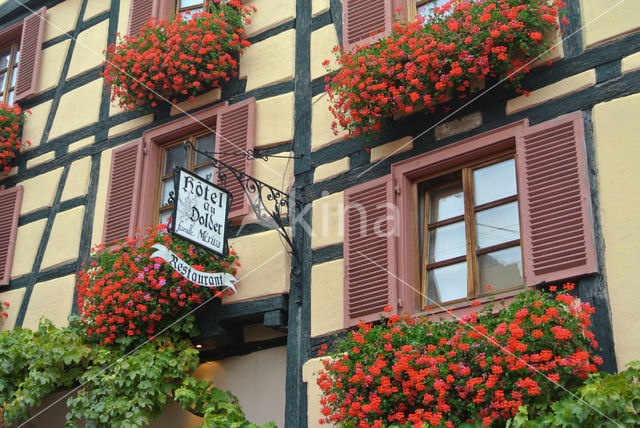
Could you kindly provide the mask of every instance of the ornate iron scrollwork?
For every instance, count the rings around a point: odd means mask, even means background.
[[[295,204],[298,211],[302,209],[303,203],[286,193],[254,177],[250,176],[206,152],[198,150],[190,141],[184,141],[185,150],[193,150],[197,153],[206,157],[211,160],[220,185],[226,187],[228,180],[233,178],[241,185],[248,200],[257,218],[275,227],[290,248],[289,252],[297,258],[299,255],[282,219],[289,218],[291,211],[291,204]],[[256,157],[254,150],[248,150],[243,154],[234,153],[233,155],[246,156],[247,160],[261,159],[266,160],[270,157],[274,157],[278,155],[267,155]],[[173,198],[173,192],[170,192],[170,199]]]

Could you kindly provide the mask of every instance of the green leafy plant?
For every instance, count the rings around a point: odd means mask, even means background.
[[[153,108],[164,98],[174,103],[181,99],[192,98],[198,94],[218,87],[237,73],[238,57],[250,43],[242,38],[244,31],[244,24],[249,22],[248,16],[256,8],[242,5],[239,0],[214,0],[208,10],[190,15],[179,14],[172,20],[150,21],[141,29],[139,34],[121,37],[119,43],[108,46],[104,73],[105,85],[111,88],[112,101],[118,100],[120,107],[131,109],[149,104]]]
[[[560,10],[566,4],[560,0],[451,0],[441,7],[435,7],[433,16],[426,21],[420,15],[416,21],[406,24],[395,22],[392,35],[379,41],[347,51],[340,47],[335,47],[338,69],[332,70],[327,59],[324,64],[332,74],[326,87],[331,101],[330,109],[336,120],[331,125],[337,136],[339,129],[347,130],[349,136],[377,134],[385,120],[426,108],[435,112],[435,104],[468,97],[476,82],[492,76],[508,77],[510,84],[520,91],[520,80],[529,69],[528,63],[549,48],[551,44],[543,35],[556,32]]]
[[[574,395],[552,403],[546,403],[540,406],[523,406],[513,420],[509,421],[507,427],[520,428],[569,427],[575,428],[590,427],[599,427],[640,426],[640,361],[633,361],[627,365],[627,369],[616,374],[599,373],[590,375],[588,380],[581,386],[574,391]]]
[[[546,403],[564,398],[568,389],[580,386],[590,373],[596,372],[603,359],[592,354],[597,344],[588,328],[593,308],[585,303],[578,304],[575,298],[565,292],[553,296],[540,291],[528,291],[520,294],[513,303],[493,314],[491,304],[480,312],[470,314],[457,321],[432,322],[429,318],[393,315],[383,319],[381,324],[363,324],[337,345],[331,359],[323,360],[324,368],[319,374],[317,382],[323,392],[322,403],[323,422],[337,424],[343,427],[378,427],[396,424],[461,426],[465,424],[481,424],[485,426],[501,426],[518,413],[518,407]],[[572,284],[565,284],[566,289],[574,288]]]

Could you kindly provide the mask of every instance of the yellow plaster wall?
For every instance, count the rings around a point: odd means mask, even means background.
[[[335,55],[331,52],[334,46],[338,45],[338,39],[335,27],[332,23],[321,28],[311,33],[311,48],[310,57],[311,79],[315,79],[324,75],[327,74],[326,68],[321,64],[324,60],[330,60],[330,65],[332,69],[338,69]]]
[[[589,87],[595,85],[596,81],[595,69],[591,69],[564,79],[547,86],[531,92],[529,96],[523,95],[507,101],[506,112],[509,115],[519,111],[524,110],[543,103],[550,100],[556,99]]]
[[[36,284],[34,287],[23,323],[23,327],[36,330],[39,323],[40,318],[44,316],[49,319],[58,327],[63,327],[69,324],[67,318],[71,312],[75,285],[75,275],[72,274],[67,276]]]
[[[88,146],[92,144],[94,142],[95,138],[95,137],[91,136],[93,137],[88,137],[80,140],[76,142],[70,144],[68,148],[68,152],[70,153],[72,152]]]
[[[70,32],[74,29],[78,16],[82,2],[82,0],[66,0],[47,10],[46,15],[47,22],[44,28],[43,42],[59,36],[65,33]]]
[[[87,6],[83,18],[84,22],[104,12],[109,11],[111,4],[111,0],[92,0],[87,2]]]
[[[23,197],[20,214],[23,215],[52,205],[62,172],[63,168],[58,169],[42,174],[36,176],[20,183],[24,188]]]
[[[268,340],[280,337],[286,336],[286,333],[281,332],[267,327],[261,324],[251,324],[243,327],[243,337],[245,342],[252,342]]]
[[[637,309],[637,304],[640,300],[640,290],[634,265],[630,261],[640,253],[640,223],[637,216],[640,211],[640,189],[637,185],[640,181],[640,152],[638,148],[638,135],[640,135],[640,95],[636,94],[597,105],[593,108],[593,122],[599,185],[600,217],[605,246],[605,270],[610,302],[615,350],[619,369],[623,369],[628,361],[640,359],[640,342],[632,332],[640,325],[640,313]]]
[[[263,99],[256,101],[256,128],[255,147],[266,147],[276,145],[280,143],[292,141],[294,130],[294,100],[293,91],[285,94],[273,97]]]
[[[371,148],[371,152],[370,159],[371,162],[377,162],[386,158],[390,156],[410,150],[413,148],[413,137],[409,136],[375,147]]]
[[[343,259],[337,260],[315,265],[312,267],[311,282],[311,336],[313,337],[344,329],[344,305],[343,288],[344,268]]]
[[[273,0],[249,0],[245,2],[248,6],[255,6],[258,11],[250,16],[250,24],[245,26],[245,31],[246,37],[250,37],[281,24],[291,20],[295,18],[296,10],[296,0],[278,0],[276,4]]]
[[[350,165],[350,159],[346,157],[339,160],[326,164],[321,165],[317,167],[314,172],[314,183],[323,181],[337,176],[349,171]]]
[[[86,71],[101,65],[104,59],[102,52],[106,49],[107,45],[108,26],[109,20],[105,20],[93,26],[79,34],[77,40],[70,63],[67,79],[70,79]]]
[[[37,81],[36,92],[40,93],[53,88],[58,85],[63,64],[70,44],[70,40],[66,40],[41,51],[38,76]]]
[[[621,71],[623,74],[628,72],[637,70],[640,66],[640,52],[633,54],[626,57],[622,58],[621,63]]]
[[[36,255],[43,233],[46,223],[46,219],[42,219],[19,227],[17,231],[16,243],[12,265],[11,274],[12,279],[31,273]]]
[[[603,0],[580,0],[582,23],[584,26],[582,30],[584,47],[589,48],[604,43],[614,38],[636,31],[640,28],[640,9],[637,1]]]
[[[120,8],[118,12],[118,19],[117,32],[122,36],[126,34],[128,26],[129,13],[131,6],[131,0],[120,0]]]
[[[330,3],[329,0],[312,0],[312,16],[314,17],[325,12],[329,11],[330,7]]]
[[[307,390],[308,404],[307,408],[308,414],[308,428],[318,428],[322,427],[326,428],[332,425],[320,424],[319,421],[323,417],[321,410],[320,400],[322,396],[322,392],[316,381],[318,372],[324,367],[321,361],[321,358],[314,358],[307,361],[303,366],[303,380],[307,385]]]
[[[87,156],[71,164],[70,169],[60,201],[64,201],[85,195],[87,193],[89,181],[91,164],[91,158]]]
[[[472,113],[441,124],[436,126],[434,130],[434,135],[437,140],[469,131],[481,125],[482,123],[482,112],[478,111]]]
[[[312,249],[316,249],[343,242],[344,206],[344,192],[340,192],[319,198],[313,201],[312,206],[312,223],[313,231],[311,243]]]
[[[293,171],[293,159],[279,158],[271,158],[267,161],[255,158],[254,163],[253,175],[260,180],[278,189],[288,193],[294,182]],[[283,152],[279,155],[286,156],[291,156],[293,152]]]
[[[222,303],[228,303],[271,295],[288,293],[289,287],[290,257],[285,246],[281,242],[277,231],[273,230],[245,236],[229,238],[229,245],[236,250],[242,265],[238,270],[236,277],[240,280],[238,287],[238,294],[224,297]]]
[[[53,101],[48,101],[30,108],[31,114],[27,116],[23,127],[22,140],[25,141],[30,141],[31,144],[23,146],[23,151],[28,150],[39,146],[50,109],[52,105]]]
[[[148,114],[120,124],[110,128],[108,132],[108,138],[112,138],[117,136],[122,135],[139,128],[148,125],[152,123],[154,119],[154,114]]]
[[[328,146],[344,139],[346,132],[340,130],[336,136],[331,129],[331,124],[334,120],[333,116],[329,109],[330,102],[327,93],[323,93],[313,97],[312,112],[312,123],[311,128],[312,138],[311,147],[312,151]]]
[[[81,206],[66,211],[60,212],[56,215],[42,262],[41,270],[56,266],[74,260],[78,258],[81,233],[81,225],[83,224],[85,207]]]
[[[222,89],[218,88],[211,91],[209,91],[201,95],[197,96],[192,100],[187,100],[171,106],[170,115],[178,115],[214,102],[219,100],[221,96],[221,90]],[[112,110],[116,111],[120,107],[116,107]]]
[[[240,59],[239,74],[241,78],[247,78],[247,91],[260,87],[288,81],[294,79],[295,65],[295,30],[292,29],[284,32],[260,42],[254,44],[247,49]]]
[[[103,79],[98,79],[64,94],[61,98],[50,133],[49,140],[81,128],[96,123],[99,117],[100,102],[103,83]]]
[[[112,153],[112,149],[109,149],[102,152],[101,156],[99,176],[96,197],[94,212],[94,216],[91,241],[92,245],[96,245],[102,242],[103,237],[104,219],[106,211],[106,202],[108,190]]]
[[[0,293],[0,302],[7,302],[11,305],[6,310],[8,317],[6,318],[3,317],[0,323],[0,331],[8,330],[12,329],[15,325],[20,306],[24,297],[25,292],[26,288],[22,288],[18,289],[12,290]]]
[[[26,162],[26,168],[28,169],[52,160],[55,158],[55,152],[51,151],[44,154],[35,158],[31,159]]]

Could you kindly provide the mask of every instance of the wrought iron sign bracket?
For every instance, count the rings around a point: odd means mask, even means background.
[[[255,214],[259,220],[274,224],[275,228],[288,245],[290,254],[299,259],[299,255],[297,250],[283,220],[291,215],[291,204],[295,204],[296,211],[302,211],[304,204],[292,196],[260,180],[245,173],[213,156],[212,153],[198,150],[190,141],[184,141],[185,151],[192,150],[212,161],[215,175],[218,179],[218,183],[221,187],[226,188],[228,179],[235,179],[241,186]],[[266,160],[264,156],[254,156],[253,150],[233,155],[244,156],[249,160],[260,158]]]

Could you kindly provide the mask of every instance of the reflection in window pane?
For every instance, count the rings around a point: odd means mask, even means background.
[[[480,294],[484,294],[488,292],[497,291],[518,287],[523,285],[523,278],[521,249],[520,245],[510,248],[485,254],[478,257],[479,277]],[[487,285],[491,285],[491,290],[487,290]]]
[[[175,186],[174,183],[174,177],[170,177],[165,179],[162,181],[162,192],[160,206],[164,206],[169,204],[169,202],[170,192],[174,191]]]
[[[180,0],[180,8],[183,8],[192,6],[203,5],[204,2],[199,0]]]
[[[429,231],[429,252],[428,263],[431,263],[445,260],[464,255],[466,254],[465,223],[463,221],[436,228]]]
[[[434,0],[424,5],[418,6],[417,10],[418,14],[426,18],[430,18],[433,14],[433,10],[436,6],[440,7],[444,5],[448,0]]]
[[[0,69],[4,69],[7,68],[10,60],[10,54],[11,50],[7,48],[7,50],[0,52]]]
[[[0,72],[0,92],[4,90],[4,87],[7,73],[6,72],[2,72],[1,74]]]
[[[430,192],[430,222],[440,221],[464,214],[464,201],[462,185],[461,183],[456,183],[456,184],[438,189]]]
[[[172,213],[172,209],[168,209],[160,212],[159,221],[159,223],[164,224],[168,224],[169,222],[169,217],[170,217]]]
[[[19,62],[19,58],[20,54],[19,50],[16,50],[15,60],[14,64],[17,64]]]
[[[434,303],[440,303],[465,298],[467,297],[467,273],[466,262],[463,262],[427,271],[427,297],[426,305],[430,305]]]
[[[513,240],[520,239],[518,205],[517,201],[489,209],[484,210],[476,213],[477,245],[478,248],[484,248]]]
[[[11,87],[15,87],[17,75],[17,67],[13,69],[12,74],[11,83]]]
[[[186,167],[186,160],[184,147],[180,144],[175,146],[174,146],[167,149],[165,155],[165,163],[163,171],[163,175],[173,174],[173,168],[177,166],[182,167]]]
[[[196,149],[205,152],[212,154],[214,152],[215,138],[215,134],[207,134],[196,139]],[[196,165],[197,165],[206,161],[209,160],[206,156],[196,153]]]
[[[517,194],[516,182],[515,163],[515,159],[510,159],[485,167],[474,170],[473,174],[474,182],[474,200],[476,206],[510,196]]]
[[[195,169],[194,171],[196,174],[204,179],[209,182],[213,182],[213,175],[214,169],[213,164],[208,164],[208,165]]]
[[[14,102],[14,91],[10,91],[8,95],[8,101],[6,101],[10,104],[13,104]]]

